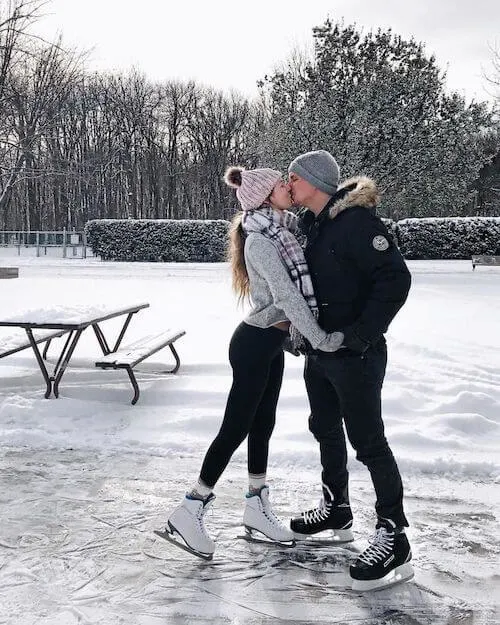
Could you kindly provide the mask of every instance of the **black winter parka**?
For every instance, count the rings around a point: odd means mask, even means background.
[[[367,177],[358,177],[345,182],[317,217],[310,211],[305,211],[301,216],[301,230],[307,235],[305,254],[319,307],[319,325],[328,332],[340,331],[344,333],[344,346],[355,352],[363,352],[380,339],[396,314],[406,301],[411,283],[410,273],[402,256],[383,223],[375,214],[379,196],[375,183]]]

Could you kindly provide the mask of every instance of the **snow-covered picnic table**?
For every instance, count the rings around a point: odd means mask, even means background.
[[[32,309],[19,312],[9,317],[0,318],[0,327],[23,328],[27,336],[20,335],[7,337],[0,341],[0,358],[31,347],[34,353],[46,385],[45,398],[49,398],[53,392],[55,397],[59,397],[59,385],[82,334],[87,328],[92,327],[102,351],[105,356],[118,350],[124,337],[133,315],[145,308],[149,307],[149,303],[142,302],[118,307],[103,305],[92,305],[56,306],[40,309]],[[109,344],[100,326],[101,322],[121,316],[126,316],[120,332],[113,346]],[[48,348],[52,339],[67,334],[52,375],[48,372],[45,360]],[[42,356],[38,346],[41,342],[47,342]],[[51,329],[53,333],[42,333]]]

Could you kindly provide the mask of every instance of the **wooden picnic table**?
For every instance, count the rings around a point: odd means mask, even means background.
[[[37,309],[19,313],[7,318],[0,318],[0,327],[10,327],[23,328],[26,332],[29,343],[34,353],[46,385],[45,398],[49,398],[53,392],[56,399],[59,395],[59,385],[82,334],[87,328],[92,327],[104,355],[116,352],[120,346],[133,315],[145,308],[149,307],[149,303],[139,303],[120,307],[98,306],[58,306],[53,309]],[[63,336],[68,334],[57,360],[58,361],[51,376],[39,349],[40,337],[34,335],[34,331],[42,329],[49,330],[60,330]],[[126,317],[120,332],[111,348],[100,326],[102,322],[122,316]],[[19,351],[11,349],[6,355]],[[44,350],[45,357],[48,346]]]

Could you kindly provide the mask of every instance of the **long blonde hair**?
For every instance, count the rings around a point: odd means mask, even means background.
[[[249,278],[244,256],[245,236],[242,225],[242,217],[243,213],[239,212],[232,219],[229,231],[229,238],[228,259],[231,265],[232,277],[232,287],[238,298],[238,302],[241,303],[250,296],[249,283]]]

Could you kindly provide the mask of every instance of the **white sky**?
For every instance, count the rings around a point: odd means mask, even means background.
[[[36,32],[51,39],[58,32],[62,32],[66,44],[82,49],[93,49],[88,66],[97,69],[127,69],[134,65],[153,79],[192,79],[219,88],[234,89],[248,95],[256,94],[256,82],[288,56],[294,47],[306,48],[312,43],[312,27],[323,23],[327,16],[370,29],[380,27],[389,27],[406,38],[412,36],[426,44],[426,50],[436,54],[439,66],[448,71],[448,86],[469,98],[482,99],[489,98],[483,73],[491,71],[491,47],[500,46],[500,2],[496,0],[424,0],[408,3],[399,0],[258,0],[243,2],[224,0],[140,0],[51,0],[44,11],[48,14],[36,27]]]

